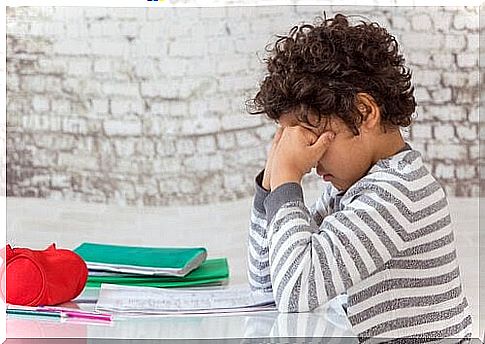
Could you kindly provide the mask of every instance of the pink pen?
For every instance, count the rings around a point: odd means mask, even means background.
[[[62,317],[74,319],[96,320],[103,321],[112,321],[112,316],[111,314],[91,312],[87,311],[75,310],[71,310],[66,308],[46,307],[39,307],[38,309],[41,311],[55,311],[60,312]]]
[[[111,321],[112,319],[112,315],[110,314],[99,314],[87,313],[75,311],[70,311],[62,310],[61,313],[62,314],[68,318],[77,319],[95,320],[104,321]]]

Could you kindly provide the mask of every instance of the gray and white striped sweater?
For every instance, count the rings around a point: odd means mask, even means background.
[[[471,335],[471,315],[462,286],[456,255],[454,236],[446,197],[442,188],[425,167],[419,152],[409,148],[391,157],[378,161],[367,174],[342,194],[329,183],[319,200],[308,210],[304,204],[302,188],[298,183],[285,183],[270,193],[261,187],[262,171],[256,178],[256,192],[252,207],[248,246],[248,276],[251,288],[273,292],[279,312],[303,312],[312,310],[343,292],[348,295],[347,315],[361,343],[369,338],[463,338]]]

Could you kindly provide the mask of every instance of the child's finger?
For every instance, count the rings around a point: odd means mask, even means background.
[[[317,140],[311,147],[311,148],[319,160],[324,153],[335,137],[335,133],[334,133],[330,131],[322,134]]]

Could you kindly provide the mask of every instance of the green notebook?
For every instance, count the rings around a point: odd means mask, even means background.
[[[213,259],[208,259],[199,267],[184,277],[160,276],[140,276],[124,274],[120,274],[107,276],[95,276],[89,275],[86,287],[98,287],[103,283],[126,285],[160,287],[181,287],[202,285],[226,281],[229,277],[229,270],[227,260],[226,258],[217,258]]]
[[[83,258],[90,270],[115,272],[132,274],[156,276],[174,276],[183,277],[201,265],[205,260],[207,256],[206,248],[167,247],[143,247],[129,246],[111,245],[92,243],[84,243],[78,247],[74,251]]]

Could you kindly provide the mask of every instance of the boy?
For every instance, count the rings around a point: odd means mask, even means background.
[[[404,142],[399,128],[409,126],[416,105],[411,84],[411,72],[405,66],[395,38],[376,23],[364,23],[350,27],[346,16],[338,14],[333,18],[323,20],[321,24],[294,27],[288,35],[278,38],[267,61],[268,73],[252,103],[251,114],[264,113],[279,123],[265,168],[257,177],[249,234],[248,275],[252,289],[272,290],[279,312],[304,312],[312,310],[343,292],[348,295],[347,315],[360,342],[372,337],[396,338],[466,338],[471,336],[471,317],[461,282],[449,212],[445,193],[423,164],[421,154]],[[302,176],[314,168],[326,183],[326,189],[313,207],[306,209],[300,184]]]

